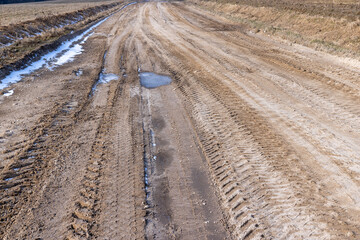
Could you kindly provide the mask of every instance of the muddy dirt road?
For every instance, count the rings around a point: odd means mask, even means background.
[[[44,68],[34,72],[8,88],[6,95],[0,96],[0,204],[1,209],[0,234],[2,239],[268,239],[360,239],[360,216],[360,63],[350,59],[343,59],[249,33],[243,27],[183,3],[146,2],[132,5],[113,15],[97,27],[84,45],[84,52],[71,62],[51,70]],[[140,84],[140,76],[152,76],[147,72],[171,77],[171,84],[153,88],[146,88]]]

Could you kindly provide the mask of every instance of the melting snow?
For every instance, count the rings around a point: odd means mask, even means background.
[[[3,95],[7,97],[13,95],[14,91],[15,90],[10,90],[5,93]]]
[[[91,34],[89,34],[91,31],[105,21],[109,17],[107,17],[92,26],[81,34],[74,38],[70,40],[65,41],[56,49],[43,56],[40,60],[34,62],[30,65],[24,68],[17,71],[12,72],[1,81],[0,86],[0,90],[8,86],[21,80],[23,75],[29,74],[39,69],[44,66],[52,70],[56,67],[72,61],[73,61],[76,56],[82,53],[83,50],[82,43],[83,45]]]
[[[29,74],[43,67],[47,67],[51,70],[66,63],[73,61],[75,57],[83,52],[83,46],[82,46],[93,33],[90,33],[92,30],[101,24],[108,19],[112,15],[110,15],[92,26],[81,34],[77,36],[72,39],[65,41],[56,49],[41,57],[41,59],[20,70],[12,72],[0,81],[0,90],[5,88],[12,84],[17,82],[21,80],[23,75]],[[108,81],[115,80],[115,76],[108,74],[104,74],[103,81]],[[136,2],[133,2],[126,5],[119,10],[121,10],[132,4],[136,4]]]

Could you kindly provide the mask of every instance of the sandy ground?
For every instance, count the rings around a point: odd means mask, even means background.
[[[344,59],[256,34],[249,33],[241,26],[182,3],[147,2],[129,6],[111,17],[96,29],[84,46],[85,51],[73,62],[51,71],[43,68],[10,87],[15,93],[10,96],[0,96],[0,231],[1,239],[262,239],[360,239],[360,112],[359,108],[360,92],[359,76],[360,63],[351,59]],[[152,89],[141,87],[138,72],[150,72],[170,76],[173,80],[171,84]],[[96,92],[91,92],[101,72],[118,75],[120,79],[97,85]]]

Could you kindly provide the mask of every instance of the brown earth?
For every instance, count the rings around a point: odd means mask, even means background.
[[[192,0],[187,1],[214,13],[219,14],[231,20],[244,24],[254,32],[279,37],[290,41],[293,43],[299,43],[316,49],[343,56],[350,56],[359,59],[360,39],[360,4],[307,3],[296,1],[281,0],[277,1],[248,0],[244,1],[226,1],[216,0],[212,1]]]
[[[8,88],[14,90],[14,96],[0,96],[0,236],[4,239],[275,239],[359,239],[360,219],[360,113],[358,104],[360,99],[360,64],[357,60],[341,58],[246,31],[244,26],[183,3],[148,2],[132,5],[114,15],[97,28],[85,45],[85,52],[74,61],[52,71],[44,69],[27,76],[20,82]],[[172,84],[153,89],[143,88],[139,82],[139,71],[169,75],[173,79]],[[105,84],[99,84],[96,91],[92,91],[101,71],[117,74],[120,78]]]
[[[85,29],[90,26],[96,21],[103,18],[125,6],[127,2],[108,3],[108,4],[103,3],[102,5],[70,12],[60,15],[54,15],[46,17],[40,17],[35,19],[6,26],[0,26],[0,77],[2,77],[9,72],[7,70],[17,69],[28,63],[28,61],[37,58],[48,51],[53,49],[58,46],[71,35],[77,34],[80,31]]]
[[[228,0],[209,0],[212,1],[222,3],[233,3],[257,7],[272,7],[279,10],[288,10],[295,11],[299,13],[305,13],[313,15],[331,16],[333,17],[353,19],[359,19],[360,5],[358,1],[354,0],[290,0]]]
[[[13,24],[19,24],[23,22],[30,21],[41,18],[55,16],[83,10],[89,8],[111,3],[112,2],[117,2],[119,1],[109,0],[54,0],[50,1],[30,2],[26,3],[6,4],[0,4],[0,17],[1,21],[0,26],[7,26]]]

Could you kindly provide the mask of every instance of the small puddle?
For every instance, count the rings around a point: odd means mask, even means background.
[[[146,88],[151,89],[156,88],[161,86],[170,84],[172,81],[173,80],[169,77],[164,75],[160,75],[150,72],[141,72],[143,73],[139,73],[140,81],[141,85]]]

